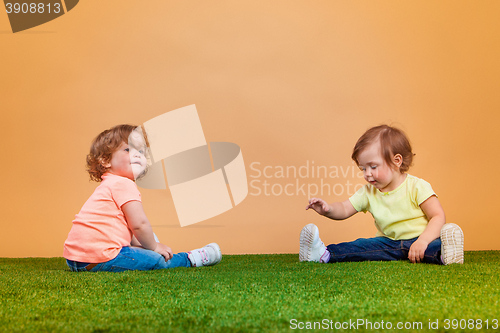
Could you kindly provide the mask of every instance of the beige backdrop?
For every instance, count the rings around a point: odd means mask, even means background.
[[[500,195],[496,190],[496,172],[500,165],[498,150],[500,47],[500,1],[300,0],[177,1],[84,0],[68,14],[34,29],[12,34],[6,14],[0,13],[0,91],[2,156],[0,166],[3,181],[0,190],[2,240],[0,248],[1,257],[60,256],[72,219],[97,185],[89,182],[84,166],[90,142],[100,131],[121,123],[140,124],[167,111],[196,103],[207,141],[232,141],[241,147],[250,185],[248,198],[232,210],[198,224],[180,228],[169,191],[142,190],[145,209],[158,237],[177,253],[217,241],[225,254],[258,253],[298,253],[298,234],[305,223],[316,223],[326,244],[375,235],[371,214],[359,214],[344,222],[333,222],[304,209],[307,203],[307,187],[321,186],[326,201],[345,200],[355,184],[364,183],[353,171],[350,155],[357,138],[369,127],[382,123],[396,124],[408,133],[417,155],[410,173],[429,181],[439,195],[449,221],[463,226],[467,250],[500,249],[497,205]],[[312,175],[312,166],[338,170],[339,174]],[[302,174],[279,174],[280,168],[301,170]]]

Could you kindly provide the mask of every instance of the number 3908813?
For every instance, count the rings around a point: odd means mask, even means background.
[[[21,13],[25,14],[32,13],[30,14],[55,13],[61,13],[61,4],[59,3],[50,4],[50,3],[46,4],[42,3],[6,3],[6,10],[8,14],[13,13]]]

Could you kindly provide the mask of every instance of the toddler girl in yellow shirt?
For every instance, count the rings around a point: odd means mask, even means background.
[[[319,214],[335,220],[343,220],[359,212],[369,212],[373,215],[378,232],[374,238],[363,239],[325,246],[319,237],[319,231],[316,225],[310,224],[303,228],[300,235],[300,247],[299,260],[327,263],[355,261],[381,261],[409,259],[413,264],[418,262],[441,264],[463,263],[463,232],[457,224],[445,223],[445,213],[437,197],[429,183],[412,175],[407,174],[414,155],[409,141],[404,133],[399,129],[385,125],[381,125],[370,129],[361,136],[354,147],[352,158],[363,172],[367,184],[346,201],[329,204],[318,198],[311,198],[305,210],[312,209]]]

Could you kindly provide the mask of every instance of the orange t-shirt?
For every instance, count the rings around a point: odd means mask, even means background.
[[[75,261],[93,263],[99,263],[108,261],[116,257],[123,246],[130,246],[132,234],[120,206],[130,201],[141,201],[141,195],[134,181],[127,178],[108,173],[102,176],[103,180],[83,206],[80,212],[76,215],[67,239],[64,244],[63,258]]]

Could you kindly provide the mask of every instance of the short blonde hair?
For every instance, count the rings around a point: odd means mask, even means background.
[[[137,126],[129,125],[124,125],[118,125],[99,134],[93,141],[91,145],[90,152],[86,157],[87,167],[87,172],[89,173],[91,181],[101,182],[102,180],[101,176],[109,170],[103,165],[110,162],[113,154],[120,146],[123,143],[128,143],[129,136]]]
[[[366,149],[369,145],[378,140],[380,143],[381,152],[385,162],[390,166],[393,164],[392,160],[395,155],[399,153],[402,157],[403,161],[398,170],[402,173],[407,172],[412,164],[414,154],[410,143],[405,133],[400,129],[386,125],[382,125],[373,127],[366,131],[358,140],[353,150],[352,158],[359,167],[358,157],[361,152]]]

